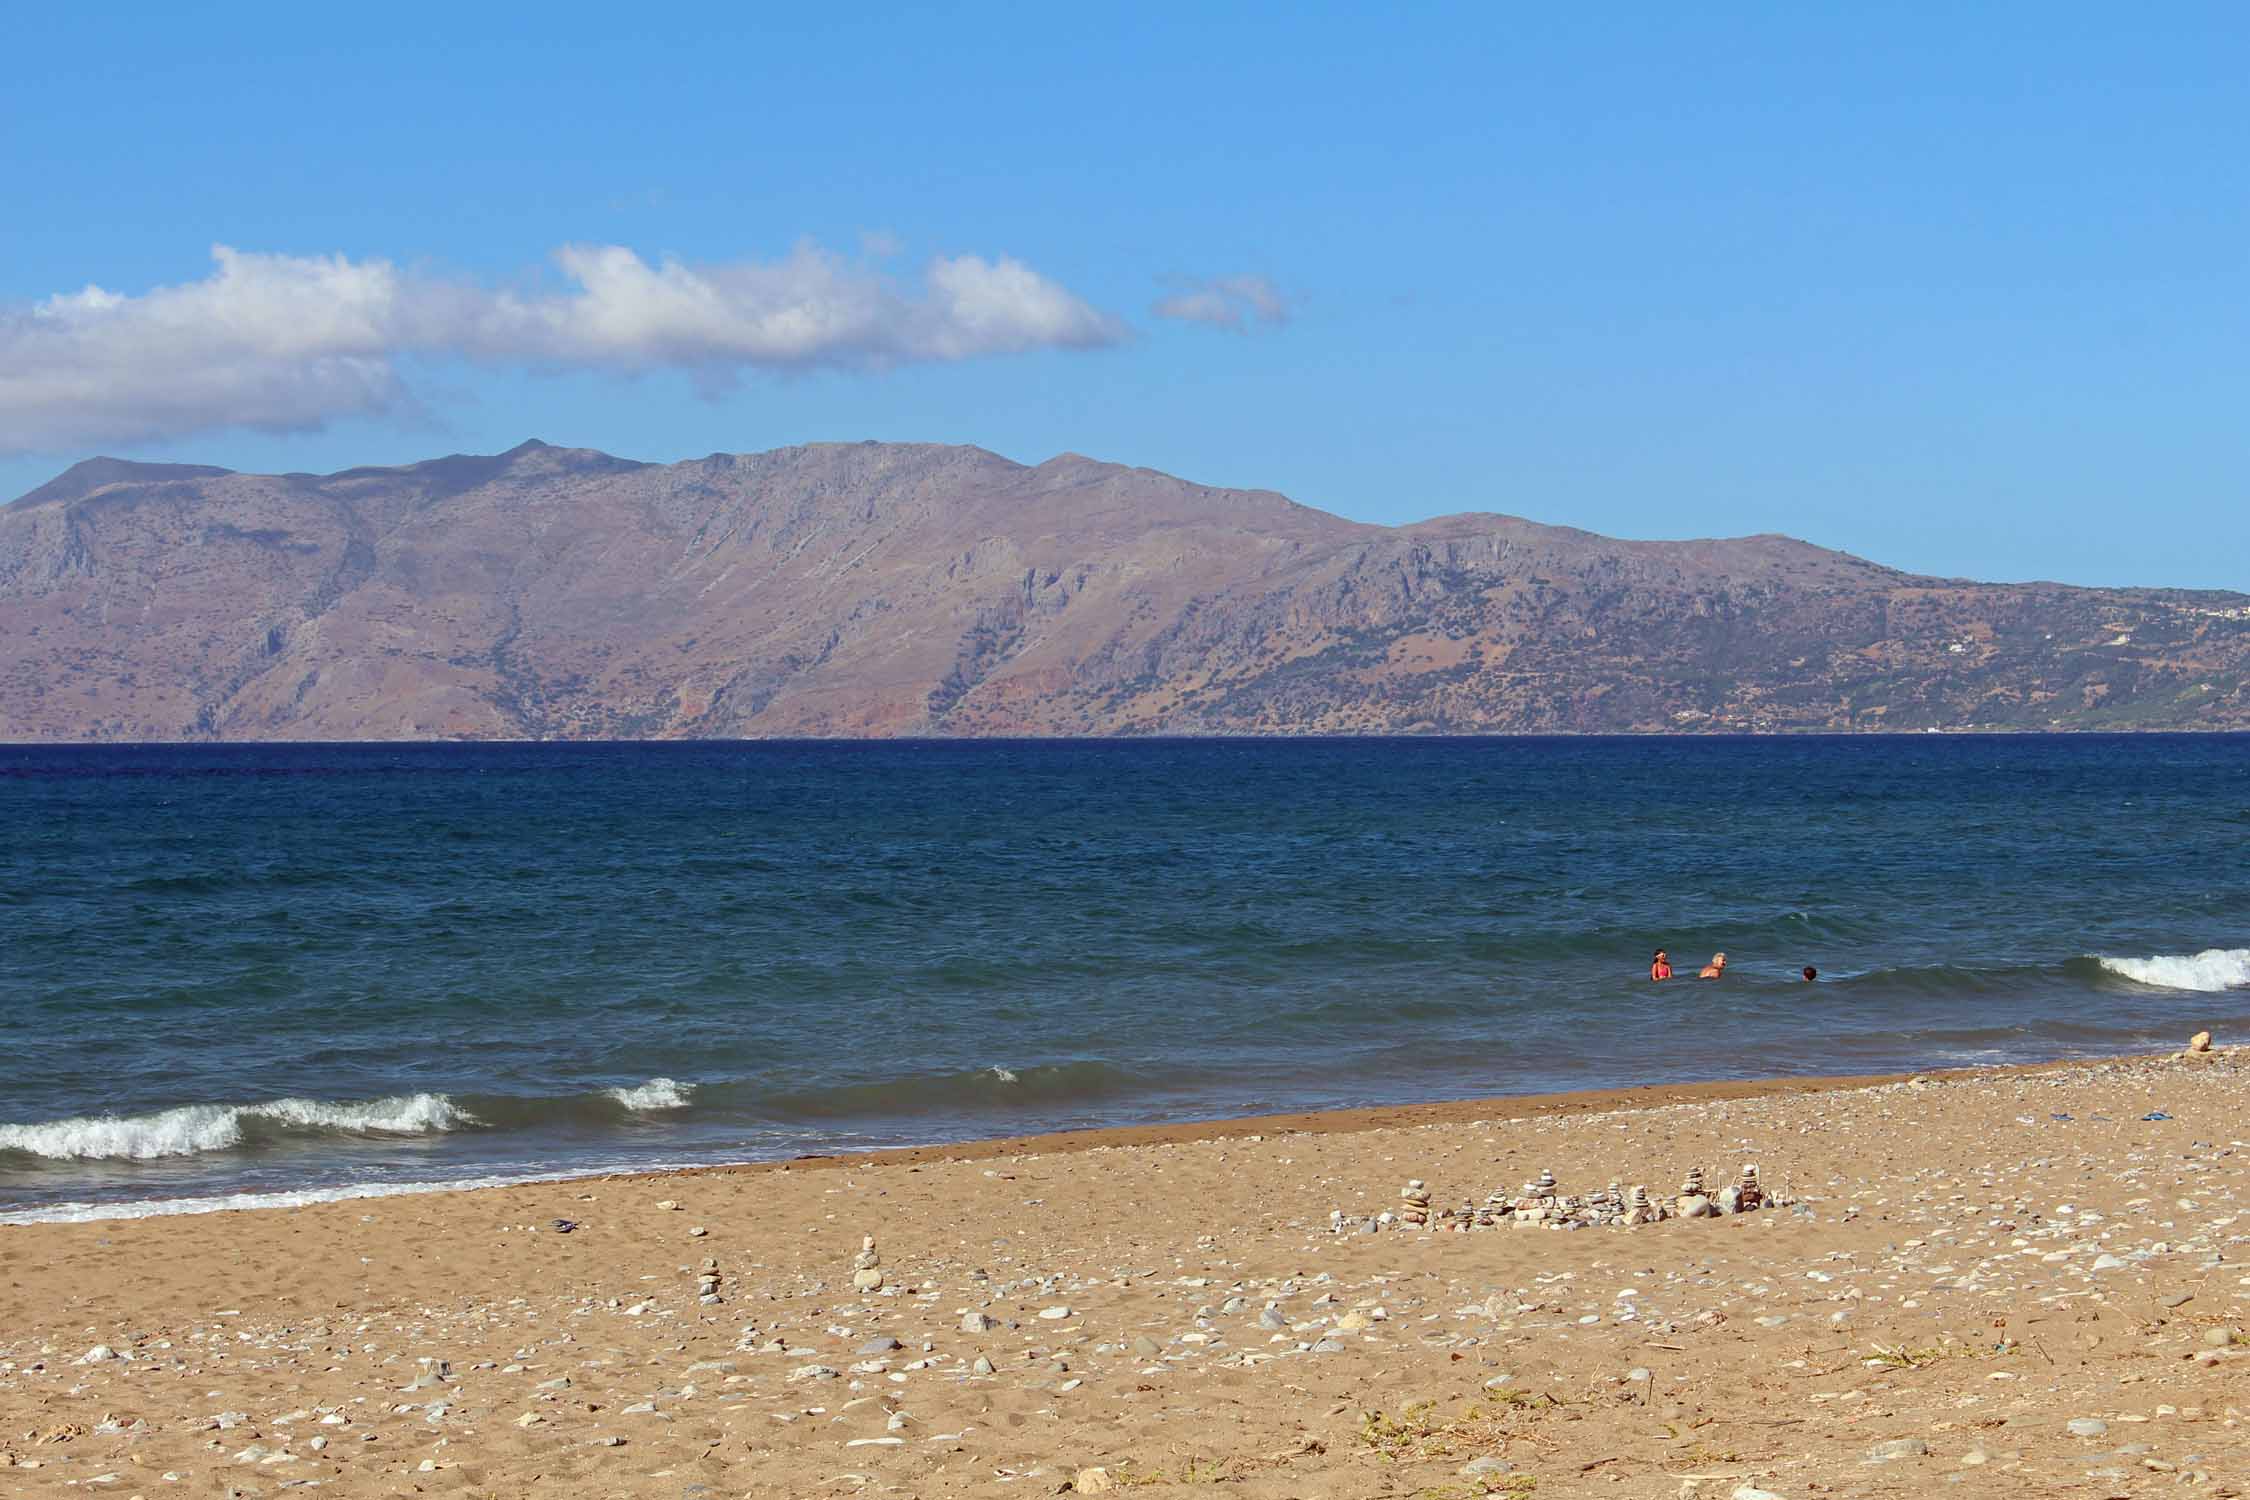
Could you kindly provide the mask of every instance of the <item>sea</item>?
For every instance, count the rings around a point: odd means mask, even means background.
[[[1925,1069],[2175,1049],[2196,1029],[2250,1039],[2250,736],[1915,737],[0,747],[0,1223],[170,1213],[1101,1126],[1693,1080]],[[1722,981],[1692,977],[1715,951],[1730,957]],[[1681,977],[1647,979],[1660,945]]]

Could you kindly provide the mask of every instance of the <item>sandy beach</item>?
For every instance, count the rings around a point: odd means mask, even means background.
[[[1306,1497],[1531,1495],[1760,1496],[2235,1494],[2250,1480],[2242,1394],[2250,1288],[2238,1267],[2250,1166],[2240,1135],[2250,1057],[2227,1052],[2019,1070],[1630,1091],[1130,1130],[737,1168],[188,1216],[0,1228],[0,1494],[728,1497],[1097,1493]],[[1565,1230],[1509,1217],[1465,1232],[1362,1226],[1422,1179],[1437,1212],[1514,1195],[1549,1170],[1563,1195],[1644,1184],[1661,1204],[1699,1167],[1714,1193],[1748,1162],[1777,1201],[1750,1213]],[[872,1235],[881,1286],[853,1264]]]

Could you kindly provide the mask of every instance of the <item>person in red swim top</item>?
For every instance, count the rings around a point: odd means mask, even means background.
[[[1666,951],[1658,948],[1654,953],[1649,974],[1651,981],[1667,980],[1674,976]]]

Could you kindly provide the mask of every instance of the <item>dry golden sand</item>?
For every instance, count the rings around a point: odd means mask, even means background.
[[[554,1184],[191,1217],[0,1229],[0,1494],[650,1497],[1043,1495],[1101,1489],[1152,1496],[1803,1496],[2236,1494],[2249,1472],[2245,1267],[2249,1058],[2225,1054],[1899,1082],[1737,1087],[1125,1133],[841,1162]],[[1796,1206],[1632,1229],[1331,1233],[1329,1212],[1374,1213],[1417,1176],[1449,1207],[1553,1169],[1568,1192],[1619,1179],[1669,1191],[1691,1164],[1728,1177],[1747,1160]],[[849,1266],[863,1234],[877,1234],[887,1286],[857,1294]],[[724,1302],[699,1303],[695,1271],[715,1259]]]

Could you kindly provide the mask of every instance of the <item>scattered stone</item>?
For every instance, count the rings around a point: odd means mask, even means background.
[[[2066,1431],[2071,1435],[2083,1438],[2097,1438],[2105,1435],[2108,1430],[2107,1423],[2099,1419],[2085,1418],[2077,1418],[2066,1423]]]
[[[1078,1470],[1071,1482],[1071,1489],[1078,1493],[1098,1493],[1110,1491],[1116,1488],[1116,1482],[1104,1467],[1094,1466]]]
[[[971,1311],[964,1314],[961,1326],[963,1332],[978,1334],[989,1332],[998,1326],[996,1320],[981,1311]]]
[[[2187,1045],[2187,1051],[2198,1053],[2210,1052],[2212,1045],[2212,1034],[2207,1030],[2197,1032],[2192,1036]]]
[[[1889,1462],[1909,1458],[1928,1456],[1931,1450],[1927,1441],[1915,1438],[1901,1438],[1886,1441],[1878,1444],[1868,1452],[1865,1460],[1872,1463]]]

